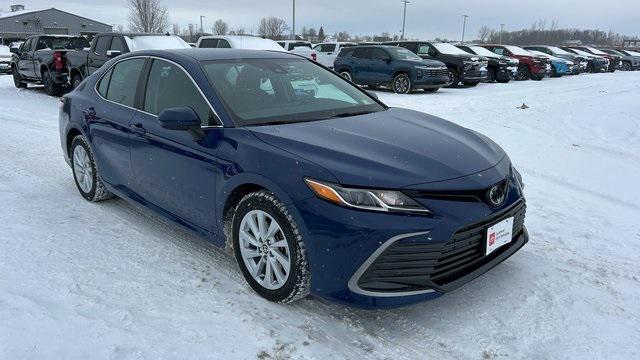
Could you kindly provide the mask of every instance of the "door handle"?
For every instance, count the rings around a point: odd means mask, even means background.
[[[131,131],[139,135],[143,135],[146,133],[146,129],[144,127],[141,123],[135,123],[130,126]]]

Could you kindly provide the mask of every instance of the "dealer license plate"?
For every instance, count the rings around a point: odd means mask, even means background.
[[[515,218],[511,217],[493,225],[487,230],[485,255],[488,255],[499,248],[511,242],[512,241],[513,225],[514,219]]]

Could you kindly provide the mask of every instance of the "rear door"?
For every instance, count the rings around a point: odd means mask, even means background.
[[[100,98],[93,106],[82,110],[89,128],[89,132],[97,161],[104,181],[121,190],[130,194],[132,181],[132,172],[130,156],[131,135],[130,123],[136,111],[134,107],[138,84],[146,58],[131,58],[119,62],[103,75],[97,86],[97,90]]]
[[[393,75],[390,66],[390,62],[391,58],[389,54],[382,49],[378,48],[372,49],[370,64],[370,72],[372,80],[378,83],[390,82]]]
[[[107,35],[98,36],[95,40],[95,45],[90,53],[88,57],[88,67],[89,75],[93,73],[104,65],[109,59],[107,56],[107,52],[111,45],[112,36]]]
[[[353,80],[357,83],[361,84],[365,84],[369,83],[371,78],[370,69],[370,65],[372,53],[372,49],[368,47],[363,47],[361,48],[356,48],[353,53],[352,58],[353,58],[352,75]]]
[[[143,112],[137,112],[132,122],[134,133],[131,151],[131,158],[135,179],[135,190],[145,201],[152,204],[185,222],[188,226],[213,231],[215,227],[214,207],[215,203],[215,179],[221,175],[221,166],[208,154],[209,150],[189,132],[164,129],[160,124],[157,116],[166,108],[185,107],[192,108],[199,116],[207,132],[223,132],[213,111],[195,83],[182,67],[164,60],[154,59],[150,64],[146,83],[138,106]],[[217,144],[210,139],[218,139],[223,136],[208,137],[206,146],[215,148]]]

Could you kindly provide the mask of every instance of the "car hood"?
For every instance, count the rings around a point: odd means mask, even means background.
[[[411,66],[419,66],[438,67],[442,67],[446,66],[445,64],[440,61],[431,59],[423,59],[419,60],[398,60],[398,63],[400,63]]]
[[[319,179],[337,181],[344,185],[395,189],[412,185],[443,181],[477,173],[495,166],[505,157],[504,150],[484,136],[445,120],[419,112],[403,109],[390,109],[385,111],[365,115],[294,124],[248,127],[256,136],[263,141],[323,167],[334,175],[336,179]]]

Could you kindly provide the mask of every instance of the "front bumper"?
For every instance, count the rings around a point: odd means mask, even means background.
[[[10,73],[11,71],[11,67],[9,62],[0,61],[0,73]]]
[[[435,213],[432,217],[413,215],[370,212],[339,207],[314,197],[291,205],[293,211],[299,219],[300,229],[304,237],[311,274],[311,290],[316,295],[330,300],[364,308],[381,308],[402,306],[438,297],[461,286],[484,273],[515,253],[529,240],[523,222],[520,228],[514,227],[514,237],[512,242],[487,257],[482,256],[472,259],[470,266],[437,283],[432,281],[431,273],[416,273],[414,278],[417,288],[389,288],[388,284],[372,282],[370,275],[377,260],[392,244],[407,244],[423,249],[427,248],[439,251],[444,248],[456,247],[452,243],[463,230],[472,224],[479,233],[464,241],[467,246],[473,242],[477,245],[472,249],[478,255],[485,243],[486,228],[498,222],[502,217],[517,206],[524,205],[523,193],[511,179],[506,204],[494,210],[485,203],[437,199],[415,199],[427,206]],[[408,271],[421,271],[419,268]],[[495,179],[487,173],[488,178]],[[383,289],[376,288],[379,284]]]
[[[413,81],[413,87],[417,89],[424,89],[439,88],[447,85],[449,81],[448,70],[445,66],[440,68],[426,69],[421,69],[416,72],[416,77]]]

